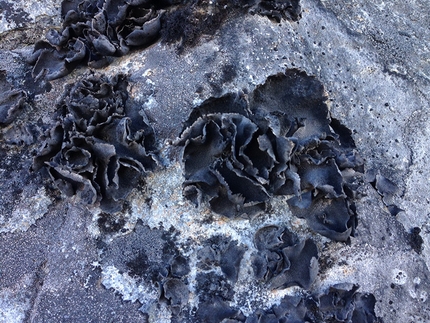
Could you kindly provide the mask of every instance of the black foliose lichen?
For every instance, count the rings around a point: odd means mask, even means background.
[[[245,322],[246,318],[239,309],[229,306],[227,302],[218,297],[215,297],[209,301],[200,304],[195,316],[195,320],[191,320],[193,322],[221,323],[219,322],[232,323]]]
[[[0,127],[7,125],[13,122],[20,112],[24,109],[27,97],[26,93],[21,89],[15,89],[7,80],[5,71],[0,70]]]
[[[178,146],[183,144],[184,195],[197,204],[206,199],[213,211],[227,217],[253,217],[266,210],[272,195],[294,196],[287,200],[295,216],[306,218],[313,230],[334,240],[345,241],[354,231],[356,224],[356,215],[353,201],[362,178],[363,160],[358,156],[350,131],[336,120],[330,118],[323,86],[319,81],[297,70],[289,70],[285,73],[273,76],[247,96],[243,95],[227,94],[221,97],[208,99],[192,111],[177,142]]]
[[[114,266],[121,272],[128,273],[139,284],[143,283],[158,287],[159,297],[157,301],[166,304],[172,314],[172,322],[255,323],[271,322],[318,323],[324,322],[343,323],[382,323],[375,313],[376,300],[373,294],[358,292],[359,286],[351,284],[341,284],[330,287],[326,292],[319,294],[306,291],[315,277],[313,258],[317,257],[315,244],[309,240],[303,242],[287,230],[273,225],[260,228],[255,235],[254,244],[257,250],[250,258],[252,264],[259,257],[264,259],[266,276],[272,275],[274,282],[282,284],[281,288],[296,285],[306,288],[299,294],[283,297],[280,302],[267,309],[257,309],[244,314],[243,307],[237,306],[235,289],[239,267],[246,247],[226,236],[218,235],[205,240],[197,253],[197,270],[192,272],[190,259],[180,252],[176,238],[178,232],[172,228],[168,231],[162,229],[151,229],[139,220],[134,230],[129,235],[118,236],[110,242],[100,243],[101,259],[104,266]],[[193,293],[198,297],[198,305],[191,308],[189,301]],[[150,304],[144,304],[146,309]]]
[[[225,236],[217,235],[208,239],[203,242],[203,246],[197,253],[197,266],[199,271],[196,277],[196,287],[199,297],[199,306],[190,321],[205,322],[236,322],[237,320],[243,323],[246,317],[236,308],[229,305],[234,299],[235,293],[234,287],[238,279],[240,266],[244,254],[246,250],[245,246]]]
[[[288,322],[295,323],[314,322],[309,319],[307,314],[308,310],[306,300],[299,296],[286,296],[280,301],[279,305],[276,305],[266,311],[262,310],[258,310],[247,318],[246,323],[257,323],[268,322],[272,323]]]
[[[327,293],[319,297],[319,319],[323,322],[340,322],[363,323],[375,323],[379,321],[375,313],[374,308],[376,301],[374,295],[366,293],[363,294],[358,292],[359,285],[341,284],[340,285],[332,286]]]
[[[258,251],[254,253],[251,259],[255,277],[267,283],[268,288],[273,289],[284,288],[296,285],[306,289],[310,287],[314,281],[318,272],[318,250],[316,244],[310,239],[301,242],[298,237],[285,228],[284,229],[277,226],[266,226],[257,231],[254,238],[254,243]]]
[[[33,52],[28,59],[30,64],[34,64],[33,77],[42,77],[51,80],[65,76],[79,65],[87,65],[95,68],[102,67],[110,63],[112,57],[126,55],[131,49],[146,47],[157,40],[161,27],[161,18],[164,12],[163,8],[170,6],[181,1],[133,0],[129,1],[119,0],[63,0],[61,10],[63,25],[61,30],[50,30],[46,36],[47,41],[40,41],[36,43]]]
[[[215,297],[199,306],[195,318],[192,322],[212,322],[217,323],[222,322],[269,323],[320,323],[324,322],[341,323],[381,323],[382,321],[375,313],[375,307],[376,301],[374,295],[369,293],[362,293],[358,292],[359,285],[345,284],[341,284],[330,287],[328,291],[321,295],[285,296],[279,303],[266,310],[259,309],[246,317],[239,309],[230,306],[220,297]]]
[[[303,297],[297,296],[285,296],[280,303],[265,311],[259,310],[254,313],[247,318],[246,323],[257,323],[268,322],[279,323],[283,322],[300,323],[319,323],[323,322],[340,323],[376,323],[382,321],[376,315],[374,309],[376,301],[373,294],[357,292],[359,285],[343,284],[330,287],[328,292],[320,296],[312,295]]]
[[[366,181],[369,182],[382,198],[383,202],[392,216],[396,216],[396,215],[404,210],[399,207],[393,203],[393,198],[399,190],[398,186],[392,181],[384,176],[380,174],[379,170],[375,169],[368,169],[365,174]]]
[[[234,241],[222,236],[215,236],[204,242],[205,246],[198,251],[199,267],[206,270],[214,266],[220,267],[221,270],[230,283],[235,284],[238,278],[240,264],[244,253],[246,250],[245,246],[241,245],[236,241]]]
[[[207,101],[198,109],[194,110],[186,124],[189,125],[183,132],[178,143],[184,145],[183,159],[186,183],[185,181],[184,195],[199,201],[203,193],[209,198],[209,202],[213,210],[228,217],[234,217],[245,213],[251,216],[265,210],[269,195],[263,183],[267,181],[269,164],[273,162],[267,152],[258,149],[257,132],[259,128],[249,117],[250,113],[246,109],[245,102],[229,95],[218,99],[211,99]],[[253,160],[247,156],[245,149],[251,146],[251,140],[253,145],[257,145],[257,150],[251,153],[261,154]],[[258,165],[266,179],[259,174]],[[219,107],[220,111],[215,111]]]
[[[58,107],[59,116],[56,125],[52,127],[46,135],[41,151],[34,161],[34,170],[46,167],[51,177],[59,189],[68,196],[76,195],[83,204],[94,204],[99,203],[102,210],[108,213],[114,213],[121,210],[125,199],[138,182],[142,175],[156,167],[156,160],[154,152],[155,139],[153,130],[138,110],[133,107],[128,101],[127,82],[124,75],[118,75],[110,79],[103,75],[91,74],[82,78],[75,83],[67,86],[65,94]]]

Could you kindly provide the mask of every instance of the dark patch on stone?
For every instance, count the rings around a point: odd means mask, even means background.
[[[181,255],[175,257],[172,261],[170,265],[170,272],[173,277],[175,277],[180,278],[185,276],[190,272],[190,268],[188,259],[185,257]]]
[[[288,19],[294,21],[298,21],[301,16],[301,8],[299,0],[260,0],[255,3],[251,9],[251,13],[257,13],[261,15],[267,16],[269,18],[274,20],[279,23],[283,19]]]
[[[177,9],[167,13],[162,20],[162,25],[161,38],[164,43],[179,43],[177,49],[180,54],[187,48],[192,47],[198,44],[201,38],[210,37],[214,35],[219,29],[223,23],[239,15],[245,15],[248,11],[252,14],[259,14],[279,22],[283,19],[294,21],[300,20],[301,8],[298,0],[224,0],[218,1],[198,0],[186,1],[185,4]]]
[[[4,132],[0,134],[0,140],[4,140],[5,143],[9,145],[22,146],[28,146],[34,144],[40,135],[40,130],[38,126],[34,124],[25,122],[14,122],[12,126],[6,129]]]
[[[114,216],[110,214],[100,213],[102,214],[99,214],[97,222],[98,222],[98,225],[102,232],[107,234],[112,233],[120,232],[123,228],[126,223],[125,219],[121,218],[123,217]]]
[[[400,208],[396,205],[388,205],[387,208],[388,210],[392,216],[396,216],[399,213],[403,211],[404,211],[404,210]]]
[[[221,268],[221,270],[227,279],[231,284],[235,284],[238,278],[240,263],[246,248],[242,245],[238,245],[237,241],[230,240],[226,237],[220,236],[215,236],[204,242],[204,247],[198,252],[199,266],[203,269],[208,270],[213,266],[217,266]]]
[[[222,67],[221,83],[227,83],[231,82],[237,77],[237,73],[236,66],[232,64],[227,64]]]
[[[239,217],[251,218],[267,210],[272,195],[295,195],[288,202],[295,216],[307,219],[312,229],[334,240],[345,241],[353,234],[356,226],[356,213],[353,201],[357,196],[357,190],[362,181],[363,161],[356,151],[350,131],[336,120],[332,128],[323,86],[317,79],[297,70],[289,70],[285,73],[270,77],[247,96],[243,94],[229,94],[208,99],[192,111],[176,144],[183,145],[184,195],[197,204],[207,199],[212,211],[230,218]]]
[[[224,64],[226,65],[221,65],[216,69],[217,71],[205,73],[205,75],[207,82],[210,86],[215,96],[221,95],[223,92],[223,86],[228,83],[231,83],[237,76],[237,66],[233,64]]]
[[[257,231],[254,238],[254,243],[258,251],[252,255],[251,259],[256,279],[266,282],[269,289],[275,289],[284,288],[292,286],[299,286],[306,289],[310,288],[314,281],[318,272],[318,250],[314,242],[310,238],[305,241],[300,241],[297,236],[286,229],[275,226],[266,226]]]
[[[413,228],[412,228],[408,236],[409,240],[409,243],[413,250],[419,254],[421,254],[424,247],[423,248],[424,241],[422,237],[420,236],[421,230],[419,227],[415,227]]]
[[[148,274],[150,267],[149,261],[144,251],[139,251],[135,258],[131,259],[130,261],[126,262],[126,265],[129,270],[130,275],[135,276],[144,277]],[[156,280],[156,278],[154,277],[150,277],[154,280]]]
[[[161,33],[162,41],[166,43],[175,43],[179,42],[177,49],[179,53],[183,52],[185,48],[195,46],[203,35],[214,35],[226,17],[227,13],[224,11],[221,13],[219,8],[208,4],[208,1],[190,1],[190,3],[166,15],[163,19],[163,27]],[[208,6],[215,8],[216,12],[214,15],[208,15]]]
[[[21,148],[19,154],[13,153],[11,147],[2,140],[0,140],[0,170],[2,175],[2,179],[0,182],[0,205],[0,213],[3,217],[4,224],[13,216],[13,211],[24,197],[32,197],[38,195],[38,189],[44,184],[40,174],[33,173],[29,173],[32,157],[30,148],[26,146]]]
[[[7,125],[13,122],[19,114],[25,107],[27,96],[24,90],[18,89],[14,89],[12,85],[7,81],[6,76],[6,72],[0,69],[0,127]]]
[[[60,190],[67,196],[76,196],[84,204],[99,204],[103,211],[109,213],[114,213],[122,210],[124,201],[143,175],[148,171],[153,170],[156,165],[154,150],[155,139],[153,129],[144,118],[143,113],[128,101],[127,82],[124,75],[118,75],[111,79],[103,75],[90,74],[67,86],[65,93],[58,107],[58,122],[46,133],[42,148],[34,160],[34,169],[38,171],[42,167],[46,167],[52,179]]]
[[[137,283],[142,283],[158,288],[159,294],[159,302],[163,302],[168,305],[174,316],[179,319],[185,315],[190,291],[188,287],[188,275],[190,271],[189,262],[188,258],[180,253],[175,242],[176,230],[152,229],[144,225],[139,220],[134,230],[126,236],[117,237],[110,243],[106,243],[101,247],[102,251],[101,259],[104,265],[113,265],[119,270],[127,273],[135,279]]]
[[[160,267],[165,267],[169,265],[165,263],[164,259],[173,255],[163,255],[163,248],[166,242],[162,238],[163,234],[163,230],[152,230],[145,226],[139,221],[136,225],[134,231],[125,236],[115,237],[111,243],[105,243],[101,245],[102,249],[102,253],[101,257],[102,263],[109,265],[113,265],[122,272],[126,272],[133,276],[150,281],[157,279],[159,272],[167,272],[167,269],[160,270]]]
[[[109,265],[113,265],[120,270],[145,281],[149,283],[159,283],[168,277],[171,271],[170,266],[180,254],[174,242],[175,236],[163,229],[151,229],[138,221],[134,230],[127,235],[114,238],[111,243],[105,243],[102,248],[102,263]]]
[[[233,300],[234,294],[233,286],[226,280],[224,276],[211,271],[206,273],[205,272],[201,272],[196,275],[196,288],[199,292],[199,300],[200,304],[212,302],[213,298],[218,298],[224,301],[229,301]]]

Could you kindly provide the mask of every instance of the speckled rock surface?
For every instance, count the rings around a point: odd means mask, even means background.
[[[39,153],[44,134],[55,124],[55,113],[66,84],[71,84],[88,72],[88,67],[78,68],[65,77],[48,82],[33,79],[26,58],[49,29],[61,27],[60,2],[45,0],[29,6],[26,1],[0,1],[0,70],[5,71],[7,86],[26,92],[26,102],[12,122],[0,128],[0,322],[206,322],[206,313],[198,309],[214,298],[213,312],[226,314],[212,317],[242,321],[278,305],[285,295],[301,297],[327,293],[330,287],[342,283],[358,284],[360,293],[372,293],[376,299],[375,314],[383,322],[430,322],[430,202],[428,184],[430,178],[428,146],[430,123],[430,33],[427,27],[430,9],[426,1],[371,1],[301,0],[302,15],[298,22],[283,20],[279,23],[261,15],[241,14],[228,16],[213,34],[202,35],[197,43],[178,52],[178,43],[159,42],[116,59],[98,72],[111,76],[121,73],[128,75],[129,101],[144,112],[157,137],[159,167],[140,180],[127,198],[122,211],[115,214],[104,213],[96,206],[83,206],[78,198],[63,196],[53,183],[46,170],[32,171],[33,158]],[[273,197],[267,212],[252,219],[229,219],[214,213],[204,204],[197,207],[183,196],[182,148],[172,144],[179,136],[192,109],[211,97],[238,92],[247,95],[269,78],[288,69],[298,69],[317,78],[325,87],[330,115],[351,130],[357,151],[365,162],[365,169],[375,171],[397,185],[399,189],[395,195],[382,197],[371,183],[362,183],[361,196],[355,201],[358,223],[354,237],[347,243],[333,241],[310,230],[306,222],[292,214],[284,197]],[[253,274],[254,233],[263,226],[279,226],[293,232],[301,242],[311,238],[318,249],[318,274],[307,290],[297,286],[271,290]],[[390,214],[389,205],[396,205],[401,211]],[[216,8],[216,0],[205,9]]]

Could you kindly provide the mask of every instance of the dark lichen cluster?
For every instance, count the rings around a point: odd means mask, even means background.
[[[188,259],[181,255],[177,255],[170,261],[169,267],[168,276],[161,281],[160,286],[162,286],[160,295],[160,299],[166,300],[172,311],[174,315],[178,316],[181,312],[187,305],[189,300],[190,292],[188,284],[187,276],[190,270],[189,263]]]
[[[79,65],[87,65],[93,68],[98,68],[108,65],[115,57],[124,56],[134,49],[147,47],[157,41],[161,37],[166,43],[180,42],[179,49],[196,45],[201,36],[214,34],[228,17],[238,13],[242,14],[248,11],[267,16],[278,21],[282,18],[298,21],[300,14],[299,0],[240,0],[230,1],[184,0],[63,0],[61,6],[62,28],[58,30],[53,29],[48,32],[45,40],[40,41],[35,44],[33,52],[28,58],[28,62],[34,66],[32,73],[34,78],[57,79],[68,74]]]
[[[214,236],[204,243],[206,245],[198,252],[199,266],[202,270],[207,270],[215,266],[219,267],[229,282],[233,284],[237,282],[241,262],[243,255],[246,250],[245,246],[241,245],[238,245],[237,241],[233,241],[221,236]]]
[[[246,319],[246,323],[259,323],[268,322],[272,323],[289,322],[300,323],[305,322],[310,323],[315,321],[310,320],[308,313],[307,305],[309,301],[299,296],[286,296],[280,301],[279,305],[276,305],[265,311],[263,310],[258,310]]]
[[[161,228],[154,228],[152,229],[145,225],[139,220],[136,224],[134,230],[127,235],[118,236],[109,243],[100,243],[101,262],[107,266],[112,265],[122,272],[131,276],[136,282],[151,285],[157,289],[158,293],[158,298],[155,302],[162,303],[167,306],[178,321],[189,311],[188,304],[191,291],[189,287],[190,259],[179,251],[176,239],[177,232],[172,228],[168,231]],[[105,219],[107,215],[103,214],[100,219]],[[105,221],[98,221],[103,227]],[[142,305],[150,307],[152,303]],[[110,234],[115,232],[104,232]]]
[[[144,118],[144,113],[135,107],[128,101],[127,82],[123,75],[118,75],[110,79],[103,75],[91,74],[82,78],[75,83],[67,86],[64,96],[58,106],[59,115],[57,123],[47,133],[41,150],[34,161],[34,169],[46,168],[58,188],[65,194],[69,196],[76,195],[83,204],[94,204],[99,203],[104,212],[113,213],[121,210],[124,200],[135,186],[143,174],[156,166],[154,151],[155,139],[153,129]]]
[[[314,315],[319,321],[328,322],[340,322],[363,323],[375,323],[380,321],[375,314],[374,309],[376,302],[375,298],[373,294],[358,292],[359,287],[358,285],[340,284],[335,286],[330,287],[328,293],[319,296],[317,303],[319,309],[319,313]]]
[[[164,1],[152,0],[63,0],[61,8],[63,23],[61,30],[50,30],[46,36],[47,41],[40,41],[35,45],[33,53],[29,58],[29,63],[34,64],[33,77],[44,77],[49,80],[65,76],[78,65],[86,65],[96,68],[107,65],[113,57],[126,55],[131,49],[146,47],[158,39],[161,28],[161,19],[164,8],[181,1],[169,0]]]
[[[269,150],[271,129],[267,128],[268,134],[259,134],[259,126],[252,119],[244,100],[233,95],[227,95],[221,98],[210,99],[194,110],[186,123],[186,127],[177,143],[184,146],[183,155],[183,161],[185,180],[184,195],[199,203],[203,196],[208,199],[211,207],[215,212],[230,217],[245,215],[250,216],[263,212],[266,208],[266,203],[270,198],[268,190],[270,171],[275,172],[274,166],[273,149]],[[260,143],[268,147],[259,148]]]
[[[287,229],[276,226],[266,226],[258,230],[255,235],[254,242],[257,250],[252,257],[252,264],[256,278],[266,282],[268,289],[275,289],[284,288],[292,286],[299,286],[306,289],[310,288],[314,281],[318,272],[318,250],[316,245],[311,239],[301,240]]]
[[[371,294],[358,292],[359,285],[341,284],[329,288],[327,292],[321,295],[285,296],[279,303],[266,310],[260,309],[246,317],[239,309],[231,307],[219,298],[215,298],[210,302],[205,303],[204,306],[200,306],[196,316],[189,322],[199,322],[218,323],[222,322],[237,323],[241,322],[248,323],[281,323],[285,322],[298,323],[320,323],[324,322],[337,323],[379,323],[382,321],[376,315],[374,310],[376,302],[375,297]]]
[[[197,252],[197,275],[193,275],[190,269],[190,259],[179,251],[187,248],[185,244],[178,249],[175,230],[151,229],[139,221],[134,230],[127,236],[119,236],[109,244],[103,244],[101,251],[102,263],[107,266],[112,265],[133,277],[140,283],[145,282],[157,286],[159,291],[159,302],[165,303],[172,312],[172,322],[187,322],[224,323],[228,322],[261,323],[272,322],[319,323],[323,322],[344,323],[380,323],[374,312],[375,298],[372,294],[358,292],[358,285],[342,284],[330,287],[325,293],[318,294],[303,290],[302,295],[284,297],[278,304],[266,309],[258,309],[249,314],[244,314],[240,308],[230,305],[238,300],[234,288],[238,281],[239,269],[243,260],[246,247],[227,236],[217,235],[205,240]],[[314,243],[304,242],[311,247],[298,248],[300,241],[287,230],[274,226],[267,226],[258,230],[254,237],[255,253],[266,259],[275,259],[277,255],[269,255],[268,249],[274,250],[274,254],[280,254],[275,250],[280,250],[282,245],[293,246],[290,250],[285,246],[282,250],[287,255],[272,263],[281,271],[292,270],[295,277],[301,276],[297,282],[288,285],[302,285],[316,277],[308,272],[314,268],[310,255],[315,256]],[[197,309],[190,307],[189,300],[193,293],[197,291],[198,303]],[[150,304],[143,304],[145,308],[153,306]],[[291,267],[285,268],[287,263],[291,263]],[[191,289],[190,281],[195,285]],[[294,264],[296,260],[300,265]]]
[[[318,249],[312,240],[301,241],[293,234],[286,229],[275,226],[266,226],[259,229],[254,236],[254,244],[255,248],[249,261],[254,273],[255,285],[263,289],[267,288],[271,290],[293,286],[298,286],[308,289],[315,280],[318,269]],[[200,271],[196,279],[199,292],[199,306],[195,317],[197,321],[208,322],[220,322],[227,318],[234,322],[247,322],[254,316],[247,318],[239,309],[230,307],[229,304],[236,298],[235,289],[239,274],[239,270],[247,271],[246,266],[242,262],[246,247],[225,236],[217,235],[203,242],[203,246],[198,253],[198,267]],[[221,269],[221,273],[218,273],[217,268]]]
[[[235,297],[234,287],[238,279],[241,262],[244,254],[246,250],[245,246],[225,236],[217,235],[203,242],[203,247],[199,250],[197,255],[198,261],[197,265],[200,270],[196,277],[197,289],[199,292],[199,304],[198,309],[194,316],[200,320],[206,322],[219,322],[228,317],[235,317],[239,315],[243,316],[237,309],[233,309],[228,305]],[[220,274],[217,269],[220,269]]]
[[[337,121],[330,118],[322,84],[316,79],[296,70],[290,70],[283,74],[269,77],[267,81],[248,95],[227,94],[218,98],[210,98],[192,111],[177,142],[178,146],[183,144],[184,195],[197,203],[207,199],[213,211],[227,217],[253,217],[267,210],[271,197],[275,195],[284,195],[289,197],[288,203],[296,216],[306,219],[313,230],[334,240],[345,241],[354,231],[356,224],[354,201],[363,170],[363,160],[357,155],[350,131]]]
[[[220,235],[211,238],[203,242],[203,247],[198,254],[198,266],[201,271],[196,278],[199,295],[199,306],[195,314],[190,317],[188,321],[193,322],[230,322],[261,323],[270,322],[276,323],[287,322],[304,323],[339,322],[358,323],[375,323],[379,321],[374,312],[375,298],[372,294],[358,292],[359,285],[341,284],[330,287],[327,292],[320,295],[308,291],[313,283],[318,272],[318,250],[314,242],[310,239],[302,241],[287,229],[272,225],[260,228],[254,235],[254,242],[255,250],[251,255],[250,261],[254,274],[256,287],[261,281],[268,288],[272,290],[292,286],[299,286],[305,289],[302,296],[285,296],[279,303],[266,310],[259,309],[247,316],[237,307],[230,306],[231,302],[238,299],[235,293],[235,285],[237,281],[238,272],[246,249],[236,241]],[[215,270],[218,266],[221,270],[221,275]],[[241,270],[248,271],[242,266]]]
[[[283,322],[312,323],[328,322],[337,323],[376,323],[381,321],[375,316],[374,307],[376,302],[373,294],[364,294],[357,292],[359,285],[344,284],[330,287],[327,293],[319,296],[313,295],[307,297],[291,296],[287,296],[282,299],[279,305],[275,305],[271,309],[264,311],[258,311],[246,319],[245,323],[259,323],[268,322],[279,323]]]

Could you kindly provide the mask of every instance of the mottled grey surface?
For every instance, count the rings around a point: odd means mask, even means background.
[[[191,278],[197,275],[195,255],[202,241],[221,232],[252,248],[252,233],[264,224],[283,224],[297,232],[302,237],[312,235],[303,222],[292,217],[283,200],[274,200],[272,212],[254,221],[231,221],[212,215],[205,209],[196,209],[181,197],[182,178],[178,149],[169,145],[168,141],[176,139],[191,108],[211,96],[238,90],[249,92],[269,76],[290,68],[298,68],[318,77],[327,90],[331,115],[352,130],[356,145],[368,169],[374,168],[397,184],[400,190],[391,202],[403,209],[397,216],[391,216],[378,194],[369,183],[365,188],[366,195],[357,203],[359,222],[356,235],[349,244],[336,243],[314,235],[320,251],[320,272],[310,291],[320,293],[335,283],[346,282],[359,283],[361,292],[372,292],[377,299],[376,314],[386,322],[430,322],[430,202],[428,184],[430,180],[428,145],[430,130],[429,98],[430,94],[430,33],[428,27],[430,8],[428,1],[329,1],[302,0],[302,18],[298,23],[285,21],[277,24],[264,17],[249,15],[228,20],[214,37],[203,37],[198,45],[178,56],[174,46],[159,43],[116,60],[101,72],[111,75],[121,71],[129,74],[131,99],[143,106],[157,134],[166,167],[149,176],[146,185],[139,186],[130,197],[128,210],[120,216],[119,230],[108,230],[97,220],[98,208],[87,210],[54,189],[47,174],[30,172],[31,159],[39,147],[38,137],[51,121],[57,98],[63,93],[63,86],[85,72],[86,68],[78,69],[66,77],[47,84],[34,84],[24,58],[49,27],[59,26],[58,7],[61,2],[44,0],[36,10],[22,1],[1,1],[0,40],[0,69],[5,70],[11,84],[28,92],[30,103],[12,124],[0,129],[0,189],[0,322],[145,322],[146,318],[139,309],[148,312],[151,322],[170,322],[169,308],[156,305],[158,289],[129,275],[122,263],[126,256],[120,253],[120,240],[132,254],[142,246],[143,242],[130,233],[138,220],[152,228],[176,228],[179,251],[189,257],[192,265]],[[252,295],[247,294],[252,282],[244,270],[239,275],[235,305],[248,312],[278,302],[283,292],[267,293],[255,287]],[[412,249],[409,234],[414,227],[420,228],[424,245],[420,255]],[[248,269],[250,249],[245,255],[241,266]],[[189,298],[192,305],[196,303],[197,292]],[[293,294],[299,291],[293,288],[283,293]],[[155,242],[152,250],[162,248]]]

